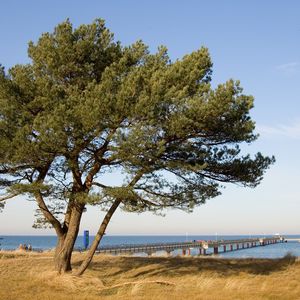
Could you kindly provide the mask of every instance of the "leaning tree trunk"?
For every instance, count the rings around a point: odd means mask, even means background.
[[[72,270],[71,263],[71,259],[74,246],[76,239],[78,235],[80,222],[83,210],[83,206],[78,207],[74,207],[72,210],[71,216],[68,228],[66,233],[58,237],[58,240],[54,258],[55,269],[59,274],[69,272]]]
[[[110,220],[112,216],[118,207],[121,202],[122,201],[118,199],[116,200],[115,200],[110,208],[106,214],[102,222],[91,246],[86,255],[86,256],[76,274],[77,275],[79,276],[83,274],[89,265],[101,240],[105,233],[105,231]]]

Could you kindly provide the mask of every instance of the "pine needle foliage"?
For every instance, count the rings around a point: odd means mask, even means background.
[[[212,62],[207,48],[203,47],[172,62],[165,47],[160,47],[156,53],[151,53],[141,40],[127,47],[114,40],[113,34],[107,29],[103,20],[99,19],[89,25],[82,25],[74,29],[69,19],[58,25],[52,33],[45,33],[36,42],[29,42],[28,53],[31,63],[15,65],[6,72],[2,66],[0,74],[0,182],[2,193],[1,209],[6,199],[23,194],[38,200],[38,215],[57,229],[68,225],[70,208],[75,205],[99,205],[106,210],[116,198],[121,199],[121,207],[125,210],[134,212],[151,211],[156,212],[166,208],[177,208],[190,211],[196,206],[220,194],[220,184],[230,182],[252,187],[259,185],[265,171],[274,161],[274,157],[267,157],[258,152],[254,157],[241,154],[240,144],[251,143],[258,137],[254,132],[255,125],[249,114],[253,104],[253,97],[243,94],[239,81],[229,80],[213,89],[211,85]],[[109,172],[122,172],[125,180],[120,186],[106,185],[100,180]],[[38,218],[37,226],[44,223]]]

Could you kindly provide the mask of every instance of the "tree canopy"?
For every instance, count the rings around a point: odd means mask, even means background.
[[[3,201],[23,193],[37,200],[38,216],[36,226],[47,223],[52,225],[59,236],[68,235],[71,219],[78,223],[74,233],[77,237],[81,215],[87,205],[99,205],[106,210],[118,199],[121,208],[132,212],[157,211],[166,208],[177,208],[189,211],[220,193],[220,183],[229,182],[254,187],[259,184],[265,171],[274,160],[259,153],[253,157],[241,153],[240,144],[253,142],[258,136],[254,133],[255,125],[249,114],[253,104],[253,97],[243,93],[238,81],[229,80],[213,89],[211,85],[212,62],[207,48],[203,47],[172,62],[165,47],[160,47],[156,53],[151,53],[142,40],[126,47],[114,41],[113,34],[106,28],[103,20],[99,19],[89,25],[84,25],[74,28],[68,20],[58,25],[52,33],[44,33],[36,43],[29,42],[28,53],[31,60],[28,64],[16,65],[6,72],[2,67],[0,73],[0,181]],[[100,180],[108,172],[122,172],[125,181],[119,186],[114,183],[107,185]],[[79,213],[77,220],[72,214]]]

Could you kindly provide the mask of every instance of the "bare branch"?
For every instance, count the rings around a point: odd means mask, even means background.
[[[54,216],[49,210],[46,204],[45,203],[42,195],[41,192],[36,192],[35,194],[35,198],[41,211],[45,217],[51,224],[54,228],[59,236],[63,234],[61,224]]]
[[[15,197],[19,195],[18,193],[13,193],[15,194],[11,194],[3,197],[0,197],[0,203],[2,201],[6,201],[7,200]]]
[[[111,130],[111,131],[108,135],[105,141],[100,148],[95,151],[94,156],[95,162],[92,168],[85,179],[84,186],[88,189],[91,187],[94,177],[99,171],[102,165],[101,164],[101,159],[99,159],[99,156],[102,156],[107,150],[107,148],[110,142],[112,137],[117,129],[118,128],[115,128]]]
[[[19,165],[21,166],[9,167],[0,167],[0,174],[3,174],[14,173],[21,170],[25,170],[32,167],[31,165]]]
[[[97,182],[94,182],[91,184],[102,188],[107,188],[109,187],[105,185]]]
[[[62,236],[63,232],[61,224],[57,218],[51,213],[46,204],[40,191],[38,191],[34,193],[34,194],[36,201],[41,211],[45,217],[51,224],[54,228],[58,235],[58,236]],[[51,163],[48,163],[45,167],[39,170],[39,175],[36,181],[36,182],[41,183],[43,182],[45,178],[50,167]]]

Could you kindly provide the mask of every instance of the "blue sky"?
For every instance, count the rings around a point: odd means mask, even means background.
[[[240,1],[236,0],[220,1],[193,1],[159,0],[71,1],[40,1],[36,0],[20,1],[1,1],[0,36],[1,40],[0,55],[0,63],[8,68],[15,64],[28,62],[27,53],[27,43],[31,40],[36,41],[42,32],[52,31],[56,24],[69,18],[76,27],[82,23],[90,23],[96,18],[103,18],[117,40],[127,45],[141,38],[154,51],[162,44],[167,46],[172,59],[176,59],[204,45],[209,48],[214,63],[213,72],[213,86],[232,78],[240,80],[245,93],[255,96],[255,107],[251,113],[261,137],[253,145],[245,147],[245,151],[252,153],[259,151],[269,155],[274,154],[277,160],[276,164],[267,172],[261,185],[255,189],[247,189],[235,186],[227,186],[222,195],[195,210],[191,215],[178,211],[167,211],[164,218],[145,213],[140,215],[117,212],[108,229],[108,233],[117,234],[206,234],[290,233],[300,233],[300,193],[299,189],[300,171],[299,149],[300,145],[300,36],[300,1]],[[19,198],[8,202],[4,211],[0,216],[0,234],[52,234],[51,230],[43,231],[32,229],[34,203]],[[95,232],[103,214],[94,208],[89,208],[83,218],[82,228]],[[113,182],[112,176],[106,179]]]

